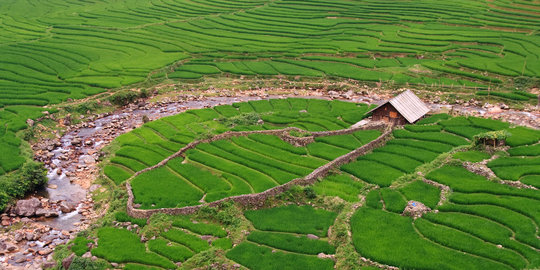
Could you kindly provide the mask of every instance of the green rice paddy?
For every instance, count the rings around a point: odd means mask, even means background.
[[[240,239],[230,240],[232,227],[223,227],[217,223],[195,222],[191,216],[170,217],[170,227],[159,231],[157,238],[146,243],[148,250],[130,250],[130,255],[118,251],[106,256],[103,249],[129,239],[128,232],[121,240],[105,234],[109,228],[99,229],[104,241],[91,251],[111,262],[120,262],[127,270],[131,267],[164,267],[169,262],[192,262],[197,256],[220,249],[225,250],[220,256],[231,264],[237,263],[250,269],[330,269],[343,266],[345,241],[337,240],[348,235],[342,226],[350,228],[349,255],[356,254],[378,263],[409,269],[526,269],[540,266],[538,231],[540,191],[531,187],[539,187],[538,132],[495,120],[439,114],[422,119],[419,123],[395,129],[386,144],[334,170],[311,187],[301,188],[297,196],[308,196],[300,203],[289,203],[290,197],[281,202],[275,199],[255,208],[242,208],[238,213],[247,224]],[[131,180],[136,203],[143,209],[175,207],[202,204],[238,194],[256,193],[305,175],[336,157],[358,148],[379,136],[380,131],[366,130],[346,135],[319,137],[304,147],[296,147],[273,135],[255,134],[200,144],[161,167],[139,175]],[[357,110],[365,112],[369,106],[345,102],[304,99],[280,99],[255,101],[190,111],[149,123],[118,138],[119,147],[105,168],[105,174],[120,185],[126,179],[107,174],[106,167],[122,169],[128,177],[137,171],[155,164],[174,151],[199,137],[198,127],[208,127],[212,123],[212,134],[219,134],[229,130],[267,130],[292,126],[311,131],[343,129],[351,125],[341,117]],[[472,138],[480,132],[505,130],[511,133],[507,140],[511,147],[501,148],[494,153],[474,144]],[[465,162],[479,162],[497,155],[486,164],[497,176],[492,180],[469,171],[461,165]],[[402,214],[409,201],[421,202],[429,208],[428,212],[416,219]],[[498,180],[519,181],[527,187],[517,187]],[[129,220],[120,211],[116,219]],[[174,148],[160,147],[173,141]],[[342,221],[343,215],[351,215],[350,220]],[[125,259],[137,253],[138,259]],[[203,239],[203,235],[212,239],[211,243]],[[356,122],[364,116],[358,114]],[[208,211],[204,206],[200,213]]]

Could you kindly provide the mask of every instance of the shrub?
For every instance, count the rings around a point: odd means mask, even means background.
[[[133,102],[141,96],[141,93],[135,91],[129,90],[124,90],[117,92],[109,97],[109,101],[115,105],[120,106],[124,106],[128,104]]]
[[[86,258],[80,257],[76,256],[78,257],[75,257],[70,265],[69,270],[103,270],[108,268],[109,264],[106,262],[101,260],[95,261],[90,258]]]
[[[225,117],[219,118],[216,120],[225,126],[230,128],[238,126],[247,126],[256,125],[259,123],[258,122],[261,118],[260,114],[253,112],[249,113],[242,113],[242,114],[230,117]]]
[[[77,256],[81,256],[85,253],[89,251],[89,249],[88,244],[94,242],[84,237],[76,237],[73,241],[73,246],[72,244],[71,249]]]
[[[311,199],[317,198],[316,197],[317,195],[314,189],[310,186],[304,188],[304,192],[306,196],[306,198]]]
[[[41,163],[29,161],[24,164],[21,169],[14,173],[9,175],[2,176],[0,180],[0,190],[4,191],[6,195],[10,197],[19,198],[24,196],[29,193],[34,191],[46,184],[48,180],[46,176],[46,170],[43,164]],[[0,208],[2,207],[0,204]]]
[[[496,146],[496,143],[499,142],[506,141],[510,135],[512,134],[505,130],[502,130],[498,131],[491,131],[478,134],[474,136],[473,137],[475,145],[484,144],[493,144],[493,146]]]
[[[12,198],[12,197],[8,195],[5,191],[1,190],[0,191],[0,212],[3,212],[7,207]]]

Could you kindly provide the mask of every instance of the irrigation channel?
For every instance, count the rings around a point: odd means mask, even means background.
[[[92,183],[99,173],[97,165],[101,149],[108,144],[118,136],[143,124],[142,117],[147,116],[151,121],[167,116],[173,115],[191,109],[196,109],[265,98],[282,98],[291,97],[314,98],[336,98],[324,94],[305,96],[299,96],[291,93],[277,96],[269,95],[250,95],[231,97],[207,97],[201,96],[193,99],[168,102],[160,102],[133,104],[113,113],[102,115],[92,120],[71,127],[68,132],[58,139],[48,143],[48,147],[39,146],[44,150],[38,153],[38,158],[45,163],[48,170],[48,186],[33,196],[41,197],[42,202],[51,205],[51,210],[58,212],[58,217],[42,218],[34,218],[29,227],[46,228],[44,235],[56,237],[61,240],[52,243],[60,244],[65,243],[79,231],[85,229],[99,215],[93,211],[93,202],[89,193],[103,187]],[[510,110],[491,111],[487,108],[453,105],[428,104],[434,112],[452,110],[459,114],[494,117],[516,124],[530,126],[536,128],[540,128],[540,112],[525,112]],[[38,265],[50,259],[47,254],[23,260],[9,259],[0,259],[0,268],[7,265],[11,266]],[[18,248],[22,251],[33,245],[34,249],[38,247],[44,249],[49,248],[40,239],[32,241],[17,241]],[[383,101],[370,97],[357,95],[347,98],[352,102],[358,102],[378,104]],[[72,206],[68,211],[61,210],[59,206],[62,201]]]

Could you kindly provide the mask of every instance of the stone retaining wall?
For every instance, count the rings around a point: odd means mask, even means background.
[[[280,130],[251,131],[239,132],[228,132],[215,136],[210,139],[193,142],[189,144],[176,153],[156,165],[139,172],[126,181],[126,187],[128,192],[127,213],[131,216],[137,218],[149,218],[152,214],[159,213],[163,213],[172,215],[191,214],[197,211],[204,206],[217,206],[226,201],[233,201],[242,205],[259,206],[263,204],[269,197],[275,196],[289,189],[295,185],[309,185],[315,183],[318,179],[326,176],[332,168],[338,167],[352,161],[360,156],[365,154],[375,148],[385,144],[392,132],[392,126],[388,126],[382,123],[375,123],[373,124],[355,128],[333,131],[315,132],[313,137],[305,137],[308,138],[338,135],[350,134],[360,130],[373,129],[380,129],[384,128],[383,134],[371,142],[335,159],[324,165],[316,169],[308,175],[302,178],[296,178],[286,183],[256,194],[247,194],[228,197],[220,200],[208,203],[202,205],[188,206],[180,208],[138,209],[134,208],[134,196],[129,180],[139,174],[154,168],[165,165],[171,159],[180,155],[199,144],[239,136],[246,136],[252,134],[257,134],[282,135],[286,134],[291,130],[300,130],[296,128],[288,128]]]

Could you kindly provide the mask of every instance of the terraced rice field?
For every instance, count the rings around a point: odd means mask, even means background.
[[[335,253],[335,248],[328,243],[325,239],[329,227],[333,224],[336,214],[322,209],[315,209],[309,206],[291,206],[250,211],[246,211],[245,215],[252,223],[257,230],[250,233],[246,241],[236,246],[227,253],[227,257],[251,269],[333,269],[333,261],[329,259],[322,259],[317,257],[318,253],[331,254]]]
[[[20,156],[19,141],[13,134],[25,126],[26,118],[38,118],[43,110],[39,106],[90,96],[110,89],[145,81],[178,80],[193,80],[208,76],[238,75],[263,77],[276,75],[348,79],[396,84],[411,84],[444,87],[488,87],[512,82],[515,77],[538,78],[540,70],[539,4],[534,1],[489,1],[461,0],[442,4],[438,1],[401,2],[317,0],[303,1],[245,0],[225,1],[210,0],[128,1],[22,1],[8,0],[0,8],[0,138],[0,144],[7,156]],[[505,99],[534,102],[536,95],[521,91],[478,91],[477,95],[489,95]],[[22,158],[8,162],[2,160],[0,174],[20,168]],[[472,93],[477,90],[460,89]]]
[[[346,165],[341,169],[369,183],[391,187],[372,190],[366,197],[365,206],[356,211],[351,220],[353,243],[360,254],[377,262],[402,268],[421,269],[488,269],[515,269],[534,268],[540,266],[538,227],[540,215],[540,191],[528,188],[518,188],[493,181],[471,172],[459,165],[444,165],[431,171],[424,178],[449,188],[449,193],[444,195],[445,200],[439,202],[441,192],[437,186],[418,180],[399,185],[394,180],[406,173],[411,173],[418,164],[408,160],[413,157],[418,162],[429,162],[433,158],[426,158],[424,153],[412,148],[399,158],[370,158],[370,154],[360,158],[357,162]],[[428,146],[425,142],[434,141],[440,146],[445,145],[446,152],[453,147],[465,144],[472,135],[487,130],[507,129],[508,125],[497,121],[462,117],[440,120],[444,116],[437,116],[420,121],[428,124],[439,117],[438,124],[410,126],[394,132],[396,138],[385,146],[375,150],[374,154],[385,152],[384,148],[402,144],[407,137],[409,147],[414,144],[434,150],[436,145]],[[538,131],[515,127],[507,142],[514,146],[507,151],[512,157],[500,157],[489,162],[488,166],[503,180],[519,181],[532,186],[538,186],[536,148],[540,139]],[[417,219],[400,215],[410,200],[421,202],[434,210]],[[474,162],[490,158],[491,154],[472,152],[459,152],[454,157]],[[464,137],[462,144],[454,137],[448,137],[445,132],[452,132]],[[442,130],[439,136],[428,136],[437,126]],[[376,174],[375,170],[386,173],[389,168],[394,168],[395,174]],[[362,167],[356,164],[366,163],[366,159],[375,163]]]
[[[283,141],[275,135],[254,134],[200,144],[186,152],[181,156],[170,160],[165,165],[138,175],[131,180],[136,203],[140,204],[142,209],[180,207],[214,201],[236,195],[257,193],[307,175],[320,166],[369,142],[379,136],[380,132],[376,130],[367,130],[339,136],[318,137],[315,142],[303,147],[296,147]],[[254,101],[220,106],[211,109],[194,110],[148,123],[142,127],[119,137],[115,142],[121,145],[110,160],[110,164],[103,170],[110,179],[119,184],[135,173],[158,163],[192,141],[200,137],[203,130],[210,129],[214,135],[229,130],[234,131],[276,129],[287,127],[297,127],[311,131],[319,131],[343,129],[363,118],[369,106],[360,104],[312,99],[282,99]],[[250,123],[244,123],[248,117],[254,117]],[[240,124],[231,126],[235,121]],[[265,123],[260,124],[259,117]]]
[[[198,222],[191,220],[187,217],[177,217],[173,219],[171,230],[161,232],[157,237],[144,243],[140,241],[140,237],[135,233],[126,229],[120,228],[105,227],[98,230],[98,247],[91,250],[92,255],[102,258],[110,262],[121,263],[125,265],[125,269],[145,268],[153,266],[168,269],[176,268],[176,263],[180,263],[185,261],[195,255],[213,247],[225,250],[232,248],[232,244],[230,239],[226,238],[227,234],[225,230],[220,226],[215,224]],[[206,236],[205,240],[201,239],[202,235]]]
[[[105,228],[98,230],[99,244],[91,252],[111,262],[117,262],[127,269],[152,266],[170,268],[170,263],[187,262],[195,254],[219,247],[226,250],[221,257],[231,264],[237,263],[250,269],[329,269],[343,267],[344,256],[362,256],[376,263],[410,269],[526,269],[540,267],[540,243],[539,232],[540,216],[538,182],[540,132],[494,120],[471,117],[451,117],[444,113],[421,119],[417,124],[395,129],[386,144],[336,169],[313,185],[300,191],[309,200],[297,203],[270,201],[273,207],[240,208],[247,223],[241,237],[230,243],[230,226],[225,230],[216,224],[194,223],[191,217],[175,217],[170,228],[160,230],[157,238],[145,244],[137,243],[128,254],[106,251],[137,237],[122,229]],[[235,195],[259,192],[305,175],[314,169],[379,137],[380,131],[366,130],[347,135],[315,137],[315,141],[304,147],[295,147],[272,135],[255,134],[203,143],[158,168],[139,175],[131,180],[136,202],[143,209],[178,207],[205,203]],[[283,99],[240,103],[187,112],[150,123],[119,138],[118,142],[121,146],[106,168],[122,170],[127,177],[162,160],[164,156],[200,137],[191,126],[211,125],[215,134],[231,130],[261,130],[297,126],[311,131],[341,129],[362,118],[367,106],[344,102],[304,99]],[[473,146],[474,135],[497,130],[508,130],[507,147],[489,151],[483,146]],[[497,176],[493,179],[473,173],[461,165],[465,162],[487,165]],[[420,217],[413,218],[402,214],[410,200],[430,208]],[[202,239],[201,235],[212,235],[212,245]],[[127,220],[126,214],[118,214],[117,220]],[[121,184],[124,178],[115,179],[113,173],[110,178]],[[185,134],[178,131],[179,126],[190,131]],[[358,260],[353,265],[371,265]],[[176,145],[167,150],[160,145]],[[349,244],[352,250],[342,251]]]

